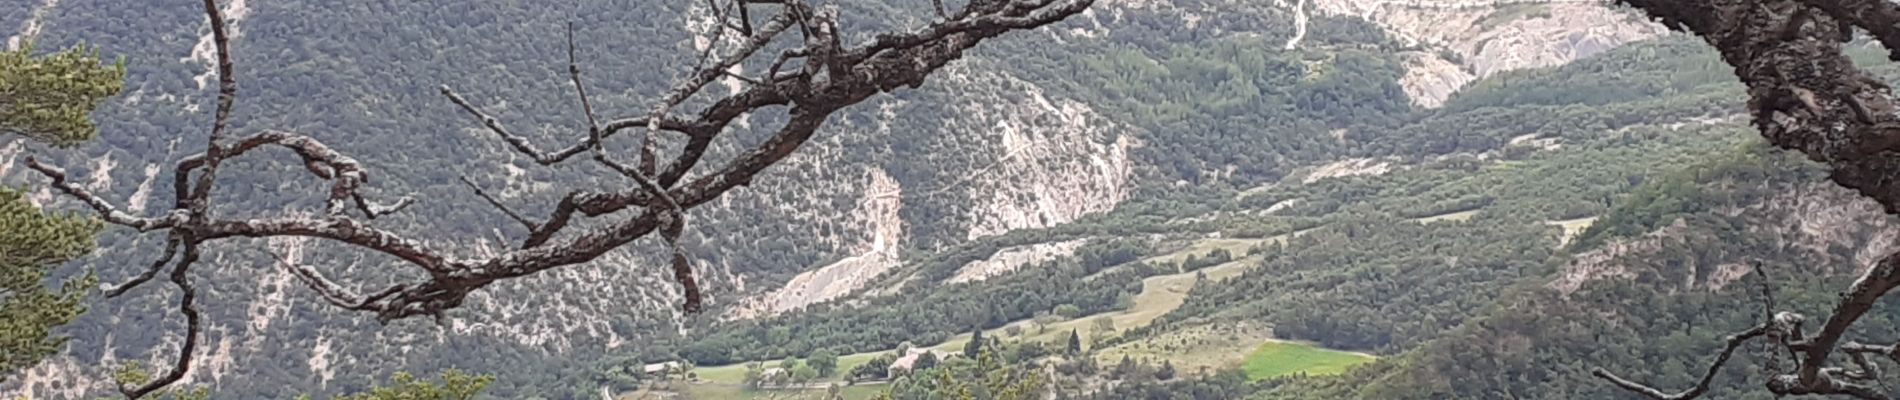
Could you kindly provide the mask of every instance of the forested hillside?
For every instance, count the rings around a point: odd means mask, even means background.
[[[969,339],[962,325],[1003,333],[1001,343],[1059,349],[1071,328],[1083,332],[1089,357],[1043,359],[1058,375],[1055,393],[1084,398],[1613,398],[1622,392],[1589,375],[1590,368],[1662,367],[1660,386],[1687,386],[1720,338],[1762,317],[1757,265],[1763,265],[1781,307],[1821,308],[1856,269],[1889,250],[1894,234],[1878,207],[1826,182],[1817,165],[1765,147],[1734,114],[1740,90],[1709,52],[1679,38],[1636,44],[1560,68],[1503,74],[1478,82],[1442,109],[1403,116],[1371,142],[1420,144],[1355,154],[1377,157],[1347,177],[1312,168],[1260,187],[1176,192],[1162,199],[1133,201],[1115,211],[1052,229],[1020,231],[939,254],[908,275],[891,278],[910,289],[690,340],[677,356],[703,365],[802,357],[820,349],[868,357],[913,343],[952,349]],[[1316,358],[1276,358],[1261,344],[1289,340],[1383,356],[1358,368],[1329,369],[1303,364]],[[1021,263],[1020,272],[944,286],[932,285],[996,258]],[[1754,396],[1748,370],[1721,374],[1721,394]],[[1131,378],[1127,371],[1158,371],[1163,363],[1204,369],[1175,378]],[[1027,250],[1064,249],[1054,256]]]
[[[206,385],[219,398],[274,398],[355,391],[394,371],[464,370],[498,375],[484,393],[497,398],[589,399],[642,391],[710,398],[800,391],[860,379],[851,368],[915,348],[960,349],[974,330],[989,332],[999,362],[1045,373],[1043,383],[1059,396],[1183,398],[1466,398],[1609,395],[1583,368],[1659,362],[1697,365],[1685,347],[1594,346],[1672,330],[1643,301],[1720,305],[1749,300],[1734,284],[1742,255],[1788,238],[1779,230],[1729,232],[1742,223],[1854,207],[1794,161],[1761,150],[1736,114],[1745,100],[1724,64],[1698,43],[1671,36],[1623,10],[1573,2],[1179,1],[1102,1],[1074,20],[986,43],[919,87],[868,100],[831,118],[816,139],[744,189],[695,210],[683,244],[708,288],[708,312],[682,316],[660,241],[641,241],[596,261],[489,286],[438,324],[417,318],[380,326],[371,316],[334,310],[276,266],[279,259],[325,266],[361,285],[388,283],[397,260],[300,239],[214,247],[200,275],[209,330],[188,384]],[[619,177],[590,168],[547,168],[516,154],[438,92],[446,85],[547,148],[584,135],[567,80],[566,28],[572,24],[578,62],[594,83],[593,107],[615,114],[645,110],[718,30],[700,3],[415,1],[235,0],[226,3],[242,92],[232,130],[286,129],[306,133],[354,155],[377,173],[371,193],[422,200],[378,225],[428,235],[431,245],[463,251],[495,252],[520,233],[461,179],[540,216],[567,188],[604,186]],[[73,208],[18,163],[27,154],[70,166],[75,180],[138,213],[172,198],[166,166],[192,151],[192,133],[208,129],[216,84],[204,16],[194,2],[155,1],[138,7],[93,0],[0,5],[0,23],[49,48],[83,42],[128,64],[123,93],[97,111],[99,141],[67,152],[24,141],[0,142],[0,182],[28,187],[39,204]],[[126,360],[162,365],[177,348],[166,290],[92,302],[63,353],[0,387],[36,399],[79,398],[108,391],[107,371]],[[322,206],[288,157],[235,159],[219,195],[238,213],[319,212]],[[159,250],[159,239],[107,229],[93,254],[62,269],[120,281]],[[932,19],[931,1],[834,1],[850,30],[905,29]],[[776,392],[742,382],[748,363],[811,358],[827,353],[847,364]],[[1843,266],[1878,239],[1869,228],[1808,240],[1816,251],[1775,253],[1780,266],[1816,254]],[[1262,354],[1282,339],[1353,355],[1336,370],[1305,369]],[[948,386],[916,366],[914,376],[866,376],[848,398],[891,387],[900,399]],[[1683,342],[1709,347],[1751,308],[1727,308],[1736,315],[1684,322]],[[659,382],[633,371],[668,360],[690,362],[699,377]],[[754,142],[787,116],[767,113],[740,119],[735,135]],[[1772,270],[1796,293],[1837,283],[1829,276]],[[1506,355],[1467,350],[1503,336],[1536,344]],[[1552,324],[1602,312],[1626,314],[1634,323]],[[1704,253],[1668,252],[1658,237],[1709,242]],[[945,361],[944,380],[973,367],[975,356]],[[731,93],[748,83],[730,77],[708,89]]]

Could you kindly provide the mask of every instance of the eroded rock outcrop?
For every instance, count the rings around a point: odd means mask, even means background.
[[[1436,54],[1407,55],[1407,71],[1401,83],[1417,106],[1435,107],[1470,80],[1509,70],[1555,66],[1603,52],[1625,43],[1657,36],[1665,32],[1660,26],[1622,10],[1613,9],[1604,2],[1580,0],[1314,0],[1315,12],[1328,15],[1361,17],[1384,27],[1391,36],[1405,44],[1418,45],[1455,55],[1458,60],[1448,60]]]
[[[849,218],[858,222],[858,228],[871,232],[870,241],[852,246],[855,254],[830,264],[799,274],[777,289],[746,299],[739,308],[733,311],[733,317],[744,318],[775,314],[838,298],[851,293],[862,287],[872,279],[898,265],[900,261],[898,248],[904,237],[903,221],[898,215],[904,191],[897,182],[881,170],[873,170],[867,174],[861,199],[849,214]]]
[[[1873,201],[1831,183],[1822,182],[1784,186],[1786,191],[1755,204],[1722,207],[1713,211],[1719,218],[1739,220],[1750,233],[1777,235],[1774,243],[1797,250],[1807,262],[1800,268],[1822,268],[1827,265],[1849,265],[1863,269],[1900,247],[1900,226]],[[1598,248],[1575,256],[1547,286],[1567,295],[1593,281],[1605,279],[1631,279],[1644,274],[1656,275],[1674,282],[1683,290],[1718,289],[1749,274],[1750,268],[1743,258],[1719,256],[1709,258],[1664,256],[1664,252],[1719,247],[1725,239],[1710,227],[1678,219],[1640,237],[1613,240]],[[1851,257],[1842,259],[1835,249],[1850,249]]]
[[[955,275],[944,282],[948,283],[956,283],[976,281],[1012,272],[1020,268],[1071,255],[1088,240],[1082,239],[1034,244],[1003,249],[986,259],[971,262],[961,267]]]

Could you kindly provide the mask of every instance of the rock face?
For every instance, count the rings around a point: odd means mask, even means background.
[[[6,50],[17,50],[21,46],[37,37],[45,25],[45,16],[57,6],[60,0],[41,0],[41,3],[34,8],[31,14],[22,24],[17,34],[10,35],[6,41]]]
[[[839,121],[840,134],[808,148],[789,165],[808,179],[861,173],[868,178],[815,185],[791,181],[766,184],[761,192],[791,192],[793,198],[855,196],[852,200],[830,202],[847,208],[786,214],[845,255],[837,261],[798,274],[781,287],[747,298],[731,317],[755,317],[793,310],[858,291],[869,281],[904,261],[899,249],[929,240],[945,244],[999,234],[1015,229],[1048,227],[1112,208],[1128,196],[1132,169],[1129,153],[1133,140],[1116,125],[1081,102],[1052,97],[1037,85],[985,66],[980,58],[949,67],[935,83],[955,91],[926,90],[917,100],[904,95],[878,102],[866,116]],[[934,114],[950,116],[929,123],[950,134],[935,136],[922,147],[942,164],[923,165],[907,160],[885,160],[886,170],[870,164],[842,161],[849,153],[911,145],[882,141],[897,131],[927,128],[903,115]],[[740,208],[769,206],[742,194],[734,201]],[[915,177],[915,184],[899,184],[891,170]],[[949,216],[918,212],[914,209],[953,211]],[[931,227],[930,231],[905,230],[906,225]]]
[[[1623,11],[1612,9],[1603,2],[1584,0],[1313,0],[1315,12],[1325,15],[1360,17],[1378,24],[1399,41],[1456,56],[1457,60],[1447,60],[1438,54],[1407,54],[1407,74],[1401,83],[1417,106],[1429,108],[1439,106],[1452,93],[1470,81],[1504,71],[1554,66],[1599,53],[1622,44],[1659,35],[1666,31],[1660,26]]]
[[[1301,180],[1305,185],[1325,179],[1363,175],[1382,175],[1395,169],[1393,162],[1372,158],[1356,158],[1354,159],[1343,160],[1311,168]],[[1268,212],[1275,211],[1270,208]]]
[[[1075,239],[1064,241],[1020,246],[1001,250],[988,258],[972,262],[961,267],[955,275],[945,281],[945,283],[955,283],[979,281],[989,277],[1008,273],[1023,267],[1040,263],[1073,254],[1076,250],[1086,243],[1087,239]]]
[[[781,287],[745,300],[731,315],[737,318],[749,318],[795,310],[808,305],[838,298],[859,289],[870,280],[896,266],[900,260],[899,246],[904,237],[903,223],[898,214],[904,193],[900,185],[880,169],[868,173],[861,199],[847,217],[857,227],[871,232],[869,241],[851,244],[853,255],[833,263],[797,275]]]
[[[1089,105],[1071,100],[1052,98],[1036,85],[1004,74],[980,70],[981,66],[954,68],[945,80],[951,86],[973,88],[955,108],[971,118],[950,120],[949,131],[982,132],[973,139],[1001,157],[971,175],[964,188],[950,187],[965,193],[970,209],[965,215],[971,223],[965,237],[973,239],[1018,229],[1047,227],[1067,222],[1087,214],[1110,210],[1129,195],[1132,170],[1129,151],[1135,140],[1117,130],[1117,125],[1095,112]]]
[[[1714,211],[1721,218],[1738,220],[1752,233],[1777,235],[1775,243],[1788,244],[1814,265],[1850,265],[1864,270],[1882,257],[1900,247],[1900,226],[1873,201],[1829,182],[1782,186],[1783,192],[1756,204],[1723,207]],[[1636,238],[1615,240],[1597,249],[1577,255],[1548,286],[1568,295],[1591,281],[1605,279],[1631,279],[1644,274],[1662,276],[1683,290],[1718,289],[1750,273],[1748,265],[1726,257],[1696,258],[1682,261],[1681,265],[1667,268],[1656,265],[1657,261],[1672,259],[1659,253],[1687,248],[1719,247],[1723,239],[1708,227],[1688,223],[1686,219],[1679,219],[1654,231]],[[1835,249],[1847,249],[1851,255],[1844,258]],[[1807,271],[1811,273],[1846,273],[1850,271]]]
[[[1401,86],[1416,107],[1435,108],[1441,106],[1443,102],[1465,85],[1478,78],[1459,64],[1440,58],[1437,54],[1422,52],[1409,52],[1404,54],[1405,72],[1400,81]]]

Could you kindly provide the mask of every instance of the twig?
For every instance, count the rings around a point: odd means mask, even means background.
[[[1665,393],[1660,390],[1619,377],[1601,368],[1595,368],[1592,372],[1595,376],[1607,380],[1616,385],[1632,392],[1657,400],[1685,400],[1697,398],[1707,392],[1714,377],[1723,365],[1728,361],[1734,350],[1748,340],[1762,335],[1767,328],[1764,324],[1743,332],[1728,336],[1725,348],[1707,370],[1696,386],[1678,393]]]
[[[121,296],[131,289],[141,285],[155,277],[173,258],[181,245],[181,240],[177,234],[167,236],[165,248],[161,257],[150,265],[144,272],[130,280],[122,283],[105,287],[104,291],[107,298],[116,298]]]
[[[466,175],[461,175],[460,180],[467,185],[478,196],[482,198],[512,219],[523,225],[526,229],[532,232],[536,230],[538,225],[530,221],[508,207],[497,199],[487,193],[480,187],[470,180]]]
[[[183,238],[184,256],[173,269],[170,276],[173,284],[179,288],[182,296],[179,305],[180,312],[186,316],[186,330],[181,347],[172,367],[165,375],[135,387],[120,386],[121,393],[129,400],[135,400],[182,379],[189,370],[193,354],[199,338],[202,334],[201,316],[195,304],[196,292],[188,277],[189,268],[199,259],[198,244],[193,238]]]
[[[154,218],[138,217],[121,211],[107,201],[93,194],[85,188],[70,182],[64,170],[57,167],[43,164],[30,155],[26,159],[27,167],[50,179],[53,186],[62,192],[85,203],[102,217],[108,223],[130,227],[142,232],[158,229],[168,228],[188,219],[186,215],[175,213],[163,218]]]
[[[701,294],[692,272],[687,254],[678,242],[685,225],[685,208],[663,189],[638,171],[615,162],[601,154],[596,156],[597,161],[634,181],[666,205],[668,213],[664,214],[667,218],[662,220],[661,234],[672,251],[672,266],[676,282],[682,286],[686,300],[683,309],[690,314],[701,311]]]
[[[439,92],[476,119],[517,151],[529,157],[539,165],[553,165],[590,150],[599,142],[591,134],[580,142],[556,151],[546,152],[535,147],[524,137],[511,133],[495,118],[476,107],[447,86],[439,86]],[[611,121],[603,128],[599,137],[603,140],[621,130],[639,127],[657,127],[661,130],[679,132],[696,135],[703,131],[700,125],[676,120],[649,121],[646,117]]]
[[[276,258],[284,269],[300,279],[308,287],[315,291],[328,302],[341,308],[353,310],[363,310],[371,303],[385,298],[402,290],[405,286],[400,284],[391,286],[369,297],[358,296],[345,289],[323,276],[313,268],[293,262],[286,257],[274,251],[265,250],[264,252]]]
[[[573,24],[569,22],[567,32],[567,40],[568,70],[589,127],[589,140],[592,149],[597,154],[602,151],[603,141],[601,128],[597,120],[590,100],[581,77],[581,71],[577,65]]]

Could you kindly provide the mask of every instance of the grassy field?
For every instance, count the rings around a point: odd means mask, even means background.
[[[1183,304],[1187,294],[1197,282],[1196,272],[1204,273],[1211,281],[1237,276],[1259,260],[1253,257],[1245,257],[1231,262],[1206,268],[1197,271],[1147,277],[1142,281],[1142,290],[1127,309],[1096,314],[1039,326],[1034,320],[1019,320],[987,333],[1011,341],[1034,341],[1053,342],[1065,339],[1072,329],[1087,335],[1096,318],[1110,318],[1118,332],[1146,325]],[[748,399],[764,397],[729,397],[746,395],[742,389],[745,371],[744,363],[719,366],[702,366],[694,369],[701,382],[689,384],[685,391],[697,398],[733,398]],[[1215,249],[1227,249],[1237,256],[1244,255],[1249,247],[1269,241],[1284,241],[1288,234],[1260,239],[1200,239],[1179,250],[1149,259],[1178,261],[1190,254],[1203,255]],[[844,373],[891,350],[875,352],[841,355],[836,373],[822,379],[822,383],[840,382]],[[969,339],[968,333],[954,336],[941,343],[929,347],[940,351],[959,352]],[[1004,333],[1009,326],[1021,327],[1023,335],[1011,336]],[[781,360],[770,360],[765,363],[767,367],[777,366]],[[1230,351],[1235,354],[1244,354],[1246,346]],[[848,391],[871,385],[847,387]]]
[[[1180,264],[1189,256],[1204,257],[1210,252],[1219,249],[1227,250],[1233,257],[1244,257],[1250,249],[1259,245],[1271,243],[1285,243],[1288,238],[1301,236],[1317,228],[1310,228],[1290,233],[1255,239],[1245,238],[1207,238],[1190,240],[1179,249],[1168,253],[1145,258],[1143,261],[1153,264],[1161,265]]]
[[[1087,335],[1097,318],[1110,318],[1118,332],[1146,325],[1183,304],[1188,292],[1196,284],[1196,271],[1148,277],[1142,281],[1142,291],[1135,296],[1129,308],[1090,315],[1040,326],[1034,320],[1020,320],[990,331],[991,335],[1012,341],[1032,341],[1053,342],[1066,339],[1071,329]],[[1155,257],[1150,260],[1184,259],[1189,254],[1203,254],[1216,248],[1227,248],[1237,256],[1245,254],[1247,248],[1257,243],[1285,240],[1285,235],[1260,239],[1202,239],[1172,253]],[[1259,260],[1249,257],[1199,270],[1212,280],[1226,279],[1238,275]],[[931,347],[943,351],[959,351],[969,338],[968,334],[960,334],[952,337],[945,342]],[[1003,333],[1011,326],[1021,327],[1023,336],[1009,336]],[[841,370],[847,362],[841,359]]]
[[[1371,355],[1327,349],[1306,344],[1291,342],[1274,341],[1263,344],[1247,355],[1241,366],[1249,380],[1254,380],[1299,373],[1311,375],[1326,375],[1344,372],[1349,367],[1374,360]]]
[[[709,382],[731,384],[743,383],[746,367],[742,364],[733,364],[733,365],[702,367],[697,367],[692,370],[697,376],[701,380]],[[774,362],[767,365],[776,365],[776,362]]]
[[[744,389],[745,363],[719,366],[698,367],[693,370],[701,381],[690,383],[685,383],[681,391],[690,399],[779,399],[790,400],[819,399],[826,392],[822,389],[748,390]],[[869,361],[883,353],[857,353],[839,357],[839,366],[833,375],[821,379],[819,385],[841,383],[843,375],[852,369]],[[883,391],[889,385],[881,383],[844,386],[843,393],[845,400],[867,399]],[[776,367],[781,360],[773,360],[765,363],[767,368]],[[640,397],[621,397],[630,400]],[[965,339],[958,342],[958,350]]]
[[[746,369],[745,364],[732,364],[730,365],[697,367],[693,370],[701,381],[710,383],[725,384],[743,384]],[[845,373],[858,366],[863,364],[876,357],[882,353],[858,353],[840,356],[837,369],[831,376],[823,377],[825,382],[841,381]],[[764,363],[767,368],[777,367],[781,360],[774,360]],[[956,348],[960,350],[961,341]]]
[[[1237,323],[1209,324],[1182,328],[1105,349],[1097,353],[1096,358],[1105,365],[1111,365],[1124,357],[1153,364],[1167,361],[1183,374],[1197,373],[1203,369],[1213,370],[1240,365],[1251,351],[1261,343],[1272,339],[1272,330],[1259,323],[1241,322]]]
[[[1481,209],[1476,209],[1464,211],[1454,212],[1419,218],[1413,220],[1420,223],[1429,223],[1445,221],[1462,221],[1469,220],[1481,211]]]
[[[1168,265],[1181,263],[1190,255],[1198,257],[1204,257],[1210,252],[1217,249],[1225,249],[1236,257],[1245,255],[1250,248],[1264,242],[1278,238],[1284,239],[1279,236],[1271,238],[1260,239],[1228,238],[1200,239],[1194,241],[1181,250],[1148,258],[1144,260],[1152,264]]]
[[[1142,282],[1142,290],[1134,298],[1130,307],[1126,309],[1096,314],[1051,324],[1045,329],[1038,329],[1033,321],[1019,321],[1009,324],[1024,327],[1025,340],[1053,341],[1064,339],[1072,329],[1087,334],[1097,318],[1108,318],[1112,320],[1117,332],[1144,326],[1179,307],[1184,302],[1189,291],[1196,285],[1197,273],[1204,273],[1208,279],[1217,281],[1239,275],[1258,261],[1258,257],[1244,257],[1230,262],[1194,271],[1147,277]],[[1216,248],[1227,248],[1237,256],[1244,255],[1247,248],[1259,243],[1285,240],[1285,235],[1261,239],[1205,239],[1176,252],[1150,259],[1171,260],[1185,259],[1188,254],[1203,254]],[[967,340],[966,334],[952,340]]]

